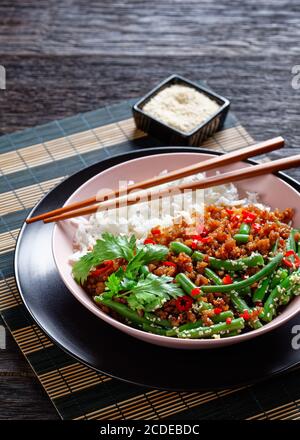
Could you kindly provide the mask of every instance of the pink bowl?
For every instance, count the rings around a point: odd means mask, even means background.
[[[66,220],[54,226],[52,245],[54,258],[61,277],[70,292],[89,310],[107,323],[132,336],[147,342],[162,346],[184,349],[198,349],[220,347],[235,344],[259,336],[276,328],[295,316],[300,309],[300,297],[294,298],[284,311],[271,322],[258,329],[237,336],[220,339],[202,340],[187,340],[151,334],[131,327],[119,322],[102,312],[99,308],[78,284],[73,280],[69,258],[72,253],[72,244],[75,230],[70,221]],[[141,157],[115,166],[106,170],[95,176],[77,189],[66,202],[67,204],[79,201],[92,196],[101,188],[116,188],[120,180],[131,180],[140,181],[157,175],[163,170],[168,169],[169,171],[190,165],[196,162],[208,159],[212,155],[200,153],[170,153]],[[288,184],[272,174],[261,177],[245,180],[237,184],[240,195],[244,195],[246,190],[259,193],[260,201],[274,209],[277,208],[282,209],[289,207],[296,209],[294,221],[296,225],[300,225],[300,214],[299,210],[300,194]],[[224,172],[250,165],[243,162],[239,162],[222,168]]]

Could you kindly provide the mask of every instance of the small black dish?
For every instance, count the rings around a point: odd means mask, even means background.
[[[171,75],[148,93],[132,107],[133,114],[137,128],[141,129],[155,137],[165,141],[169,144],[176,145],[192,145],[199,146],[203,141],[221,128],[228,112],[230,105],[230,101],[219,95],[196,83],[190,81],[178,75]],[[206,95],[220,106],[217,112],[216,112],[193,130],[187,133],[171,127],[143,111],[144,105],[157,94],[164,89],[175,84],[181,84],[193,88]]]

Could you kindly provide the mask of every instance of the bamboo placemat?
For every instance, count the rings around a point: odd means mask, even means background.
[[[45,390],[63,419],[108,419],[112,420],[139,419],[193,419],[197,420],[216,419],[300,419],[300,376],[297,370],[253,386],[219,391],[185,393],[151,390],[128,384],[98,373],[75,360],[59,348],[36,326],[23,305],[17,289],[13,273],[13,253],[18,232],[27,214],[43,195],[65,177],[89,165],[116,154],[140,148],[160,146],[161,142],[136,129],[131,114],[131,101],[122,103],[65,119],[0,138],[0,313],[17,343],[33,369]],[[201,145],[211,150],[228,151],[251,144],[253,139],[230,113],[223,129]]]

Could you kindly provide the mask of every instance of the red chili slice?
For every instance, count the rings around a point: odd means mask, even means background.
[[[191,248],[193,249],[197,249],[198,246],[197,243],[198,240],[194,240],[191,244]]]
[[[225,284],[232,284],[233,282],[233,280],[229,274],[228,274],[222,279],[224,285]]]
[[[229,316],[226,320],[226,324],[228,325],[231,324],[232,320],[231,316],[230,318]]]
[[[191,290],[191,295],[194,296],[192,297],[197,296],[201,294],[201,292],[200,288],[195,288]]]
[[[202,236],[200,235],[193,235],[190,237],[194,240],[200,241],[202,238]]]
[[[231,216],[232,216],[232,215],[234,211],[230,209],[225,209],[228,215]]]
[[[214,313],[217,315],[221,313],[222,311],[222,309],[217,307],[215,308],[214,309]]]
[[[230,219],[232,221],[230,222],[236,223],[240,222],[241,218],[241,215],[237,214],[233,214],[235,215],[232,215]]]
[[[285,253],[285,257],[289,257],[290,256],[295,255],[295,251],[294,250],[290,250]]]
[[[261,225],[257,223],[253,223],[252,226],[252,230],[257,233],[259,233],[261,229]]]
[[[240,317],[242,317],[245,321],[246,319],[246,321],[250,319],[251,317],[250,312],[249,314],[248,310],[245,310],[241,315],[240,313]]]
[[[155,235],[161,235],[161,233],[160,229],[155,229],[154,227],[151,231],[152,234]]]
[[[170,266],[171,268],[171,266],[176,268],[177,266],[174,262],[166,261],[162,263],[164,264],[162,265],[166,266]]]
[[[97,277],[104,274],[106,272],[113,267],[113,260],[108,260],[106,261],[100,265],[96,267],[96,269],[91,272],[90,275],[94,277]]]
[[[193,302],[192,298],[188,297],[190,296],[184,295],[186,296],[179,297],[177,298],[176,303],[176,308],[179,309],[177,310],[182,312],[184,311],[188,311],[191,309]]]
[[[246,223],[251,223],[255,220],[257,216],[256,214],[249,211],[243,210],[242,212],[245,224]]]
[[[144,240],[144,245],[151,244],[156,244],[154,240],[150,238],[148,238]]]
[[[208,236],[210,237],[202,237],[200,241],[202,242],[200,243],[205,243],[203,244],[210,243],[212,241],[212,237]]]
[[[293,264],[289,259],[285,258],[283,258],[282,262],[288,267],[293,268]]]

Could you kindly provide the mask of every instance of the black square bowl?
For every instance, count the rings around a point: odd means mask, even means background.
[[[132,108],[134,118],[137,127],[147,133],[172,145],[192,145],[199,146],[203,141],[221,128],[228,112],[231,102],[227,99],[207,89],[178,75],[172,75],[166,79],[157,86],[136,103]],[[144,105],[159,92],[174,84],[184,85],[193,88],[206,95],[211,99],[218,103],[219,107],[218,111],[194,129],[187,133],[171,127],[143,111]]]

